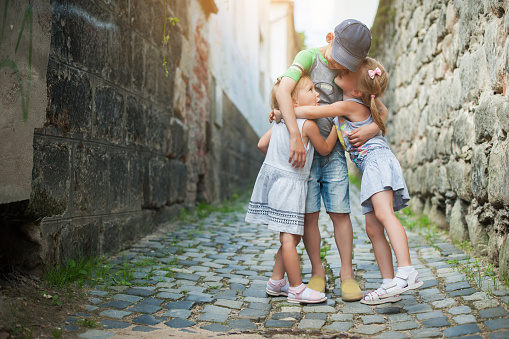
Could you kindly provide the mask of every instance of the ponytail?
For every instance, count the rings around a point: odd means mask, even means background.
[[[370,105],[370,109],[372,117],[382,133],[382,136],[385,136],[386,132],[386,128],[384,123],[380,116],[380,113],[376,105],[375,100],[375,96],[371,95]]]

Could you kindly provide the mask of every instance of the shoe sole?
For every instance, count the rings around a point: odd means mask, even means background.
[[[321,303],[327,300],[327,297],[325,297],[320,300],[314,301],[305,300],[291,299],[287,298],[287,301],[290,303],[295,303],[300,304],[298,303],[310,304]]]
[[[401,289],[401,290],[391,294],[387,294],[380,297],[380,299],[383,299],[395,296],[401,294],[410,290],[412,290],[420,288],[425,283],[422,281],[420,281],[413,284]]]
[[[396,295],[391,297],[385,298],[381,298],[380,300],[372,301],[361,300],[360,303],[368,305],[378,305],[386,303],[391,303],[400,301],[402,298],[400,296]]]
[[[342,293],[342,300],[345,301],[349,302],[354,301],[358,301],[362,299],[362,292],[358,293],[352,294],[345,294],[344,297]]]
[[[278,292],[272,291],[267,288],[266,289],[266,293],[271,296],[288,296],[288,294],[284,292]]]

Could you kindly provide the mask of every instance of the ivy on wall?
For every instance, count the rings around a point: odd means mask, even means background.
[[[167,0],[165,0],[164,5],[164,24],[162,52],[163,54],[163,63],[162,65],[165,71],[165,76],[168,77],[167,62],[165,56],[165,52],[166,44],[167,46],[169,40],[169,36],[166,31],[166,26],[168,21],[173,25],[175,25],[180,20],[176,17],[171,17],[167,16],[166,5]]]

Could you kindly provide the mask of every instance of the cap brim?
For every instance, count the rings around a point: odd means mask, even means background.
[[[338,43],[334,40],[332,48],[331,53],[332,58],[341,65],[345,67],[352,72],[356,72],[364,60],[364,58],[360,59],[354,56],[347,51]]]

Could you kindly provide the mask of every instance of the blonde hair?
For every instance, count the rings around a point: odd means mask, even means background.
[[[388,78],[387,73],[383,66],[375,59],[368,57],[362,62],[360,67],[361,71],[358,81],[358,87],[363,93],[362,97],[360,98],[364,103],[370,107],[371,114],[375,122],[378,126],[384,137],[386,133],[385,124],[380,117],[380,113],[375,103],[375,99],[383,95],[388,85]],[[368,71],[373,71],[378,68],[380,70],[380,74],[375,74],[373,78],[371,78]]]
[[[291,94],[291,98],[295,101],[299,92],[308,82],[312,82],[311,78],[307,75],[302,75],[296,85]],[[279,78],[274,85],[272,89],[271,94],[270,103],[271,109],[279,109],[279,105],[276,98],[276,93],[279,87],[282,78]]]

